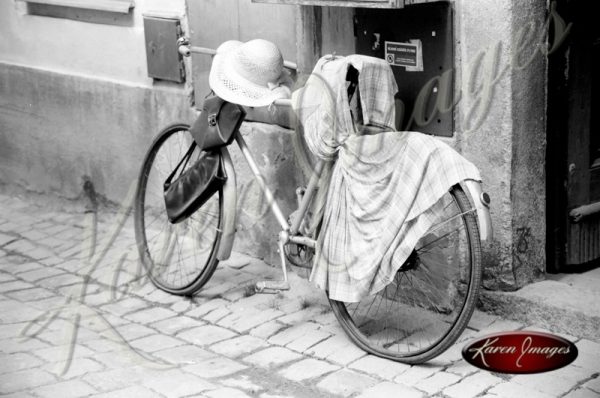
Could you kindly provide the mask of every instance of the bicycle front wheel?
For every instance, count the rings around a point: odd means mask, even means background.
[[[418,242],[409,258],[396,274],[393,281],[383,290],[356,303],[348,303],[330,300],[333,311],[346,333],[359,347],[372,354],[389,359],[410,364],[422,363],[442,353],[454,343],[466,326],[473,312],[481,281],[481,245],[475,211],[461,187],[456,184],[435,207],[435,220],[429,230]]]
[[[165,207],[163,183],[186,153],[193,141],[188,125],[179,124],[166,128],[156,138],[146,156],[139,176],[134,211],[135,233],[141,262],[145,267],[148,277],[159,288],[170,293],[180,295],[190,295],[202,287],[211,277],[218,263],[216,256],[220,240],[220,227],[223,211],[221,189],[188,219],[174,225],[168,220]],[[186,169],[193,165],[202,152],[196,147],[187,164]]]

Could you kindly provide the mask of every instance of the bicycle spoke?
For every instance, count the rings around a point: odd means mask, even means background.
[[[461,226],[461,227],[446,234],[442,236],[427,244],[416,249],[415,250],[419,252],[423,252],[421,251],[426,247],[428,247],[437,242],[441,240],[454,233],[458,233],[460,229],[464,229],[464,226]]]
[[[448,194],[433,206],[434,212],[429,215],[432,219],[432,226],[419,241],[412,253],[396,274],[390,285],[377,294],[365,298],[358,303],[349,305],[331,300],[335,316],[342,320],[341,325],[352,339],[373,354],[408,363],[419,363],[441,353],[455,340],[466,325],[464,319],[470,317],[474,306],[474,296],[478,288],[477,282],[481,275],[480,256],[472,257],[473,250],[480,252],[480,246],[476,236],[476,221],[472,215],[474,211],[459,186],[454,194]]]
[[[428,231],[429,234],[435,231],[445,224],[465,215],[476,212],[476,209],[470,209],[470,210],[459,213],[453,216],[447,220],[437,225],[435,229]]]
[[[182,165],[176,174],[175,179],[195,164],[202,157],[202,152],[196,147],[189,155],[188,161],[180,162],[184,155],[189,152],[192,139],[187,128],[166,129],[155,142],[154,146],[146,157],[147,161],[140,175],[135,215],[136,233],[141,258],[153,283],[165,291],[178,294],[188,294],[196,290],[206,282],[216,267],[217,261],[215,257],[221,217],[220,201],[211,199],[186,220],[173,225],[168,221],[165,209],[163,183],[167,177],[178,164]],[[221,195],[220,191],[215,198]]]

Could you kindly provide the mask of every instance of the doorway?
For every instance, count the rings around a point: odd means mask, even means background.
[[[600,265],[600,210],[600,187],[600,28],[594,19],[600,10],[599,3],[576,0],[566,1],[558,1],[557,11],[565,20],[573,24],[568,40],[559,51],[549,56],[548,85],[548,133],[546,166],[547,170],[547,212],[548,216],[547,243],[548,272],[572,272]]]

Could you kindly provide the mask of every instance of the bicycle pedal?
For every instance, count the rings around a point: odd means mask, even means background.
[[[255,284],[255,289],[257,293],[270,294],[275,294],[281,291],[285,291],[290,289],[290,284],[286,281],[260,281]]]

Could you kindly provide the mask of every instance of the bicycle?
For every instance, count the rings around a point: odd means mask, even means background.
[[[349,337],[357,346],[372,354],[396,361],[412,364],[422,363],[442,353],[455,342],[465,328],[474,310],[482,274],[481,240],[488,239],[491,233],[487,194],[483,193],[478,182],[470,180],[452,187],[442,199],[444,209],[436,223],[421,239],[390,285],[383,290],[357,303],[346,303],[329,299],[334,314]],[[228,178],[225,186],[189,218],[178,224],[169,224],[164,207],[163,182],[193,143],[188,124],[176,124],[166,128],[158,134],[145,157],[140,174],[135,204],[135,232],[141,259],[152,282],[160,289],[176,295],[193,295],[209,281],[219,262],[228,258],[232,250],[236,215],[236,192],[235,169],[226,146],[219,149]],[[301,234],[301,225],[318,187],[318,182],[325,165],[324,161],[317,162],[306,188],[299,189],[299,207],[291,222],[285,217],[263,177],[241,133],[236,131],[235,140],[255,177],[269,207],[282,228],[278,241],[283,279],[279,281],[261,281],[256,284],[257,292],[275,292],[289,289],[286,260],[298,266],[298,255],[302,253],[302,262],[310,261],[317,240]],[[201,152],[196,147],[188,163],[192,164]],[[197,52],[208,53],[207,49],[195,48]],[[290,104],[283,100],[279,104]]]

